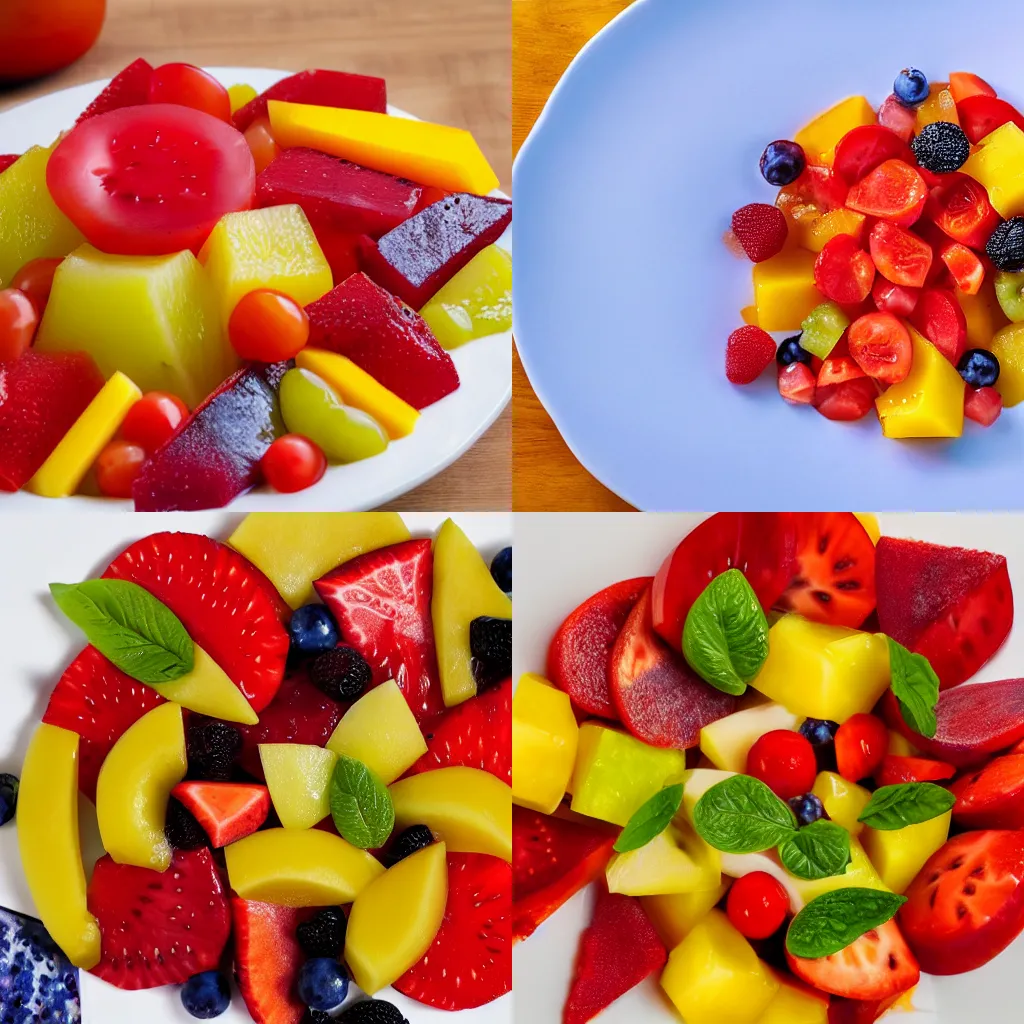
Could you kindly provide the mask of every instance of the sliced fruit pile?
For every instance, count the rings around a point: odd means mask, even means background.
[[[719,513],[702,522],[668,555],[656,576],[615,583],[584,601],[553,633],[545,678],[527,673],[519,680],[512,703],[513,821],[513,941],[526,940],[575,893],[596,882],[594,914],[582,937],[562,1020],[583,1024],[640,983],[653,976],[688,1024],[869,1024],[897,1004],[907,1006],[921,972],[962,974],[992,960],[1024,929],[1024,680],[962,685],[996,653],[1013,624],[1013,597],[1004,556],[879,535],[875,517],[848,513]]]
[[[761,174],[779,190],[775,204],[753,203],[735,211],[726,241],[753,261],[754,303],[741,312],[745,324],[727,340],[726,375],[735,384],[749,384],[775,362],[779,394],[793,405],[811,405],[830,420],[858,420],[875,411],[886,438],[960,437],[965,417],[987,427],[1024,397],[1024,128],[1024,116],[977,75],[954,71],[947,82],[929,82],[921,71],[907,67],[895,79],[893,92],[876,111],[864,96],[848,97],[804,126],[793,139],[772,141],[760,157]]]
[[[328,466],[371,458],[414,431],[421,412],[461,386],[451,349],[511,327],[511,255],[497,244],[511,222],[511,201],[491,196],[499,181],[468,131],[388,115],[384,79],[316,69],[285,78],[260,95],[248,86],[225,87],[199,68],[179,63],[154,68],[141,58],[122,71],[57,142],[0,162],[0,491],[27,490],[49,498],[81,493],[133,499],[137,511],[220,508],[261,481],[281,492],[299,491],[321,480]]]
[[[60,1008],[78,1000],[76,966],[125,991],[177,984],[185,1011],[202,1020],[221,1015],[232,999],[226,969],[232,966],[247,1009],[257,1024],[321,1024],[330,1013],[352,1024],[403,1024],[404,1014],[385,1000],[348,1003],[351,987],[373,997],[389,986],[426,1005],[453,1011],[488,1004],[511,988],[511,598],[511,548],[500,552],[490,569],[469,539],[450,518],[432,538],[413,538],[395,513],[252,514],[226,542],[187,533],[158,533],[128,546],[97,580],[50,586],[56,604],[90,642],[58,681],[25,759],[20,780],[0,775],[0,825],[15,817],[23,868],[42,926],[0,917],[0,962],[25,967],[16,986],[0,985],[0,1018],[22,1022],[15,1009],[39,1005],[50,1012],[30,1019],[78,1020]],[[79,842],[78,791],[94,802],[104,854],[87,880]]]

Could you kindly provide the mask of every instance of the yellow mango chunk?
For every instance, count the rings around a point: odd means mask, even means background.
[[[688,1024],[755,1024],[776,995],[780,984],[766,965],[762,963],[748,941],[738,932],[721,911],[713,910],[697,924],[680,944],[672,950],[661,978],[661,986]]]
[[[409,540],[410,534],[399,514],[393,512],[321,513],[299,512],[254,512],[247,515],[228,540],[228,544],[244,556],[265,574],[293,609],[318,600],[313,583],[332,569],[363,553]]]
[[[641,905],[662,941],[668,949],[674,948],[688,935],[693,928],[719,901],[729,888],[729,881],[723,878],[716,888],[683,893],[662,894],[640,897]]]
[[[451,852],[481,853],[493,855],[512,861],[511,815],[511,788],[488,772],[466,767],[451,767],[419,774],[395,783],[390,788],[395,814],[395,830],[400,831],[414,824],[425,824],[441,837]]]
[[[481,251],[428,301],[419,312],[443,348],[451,350],[477,338],[511,330],[512,322],[512,255],[496,245],[490,245]]]
[[[894,830],[881,830],[865,826],[861,838],[864,849],[882,880],[893,892],[903,893],[928,859],[946,843],[951,820],[951,810],[943,814],[926,821]]]
[[[779,984],[778,991],[763,1013],[757,1020],[756,1024],[828,1024],[829,1000],[827,996],[794,982],[791,976],[785,976],[776,972],[772,972]]]
[[[609,891],[634,896],[686,893],[716,890],[721,887],[721,860],[719,852],[709,845],[684,821],[667,828],[643,847],[613,856],[605,870]]]
[[[1014,323],[1000,329],[994,336],[989,344],[990,349],[999,361],[1000,373],[995,386],[1002,397],[1004,406],[1011,407],[1024,400],[1024,323]]]
[[[572,774],[576,758],[579,730],[568,694],[554,688],[545,680],[533,674],[525,674],[520,679],[512,702],[512,802],[550,815],[560,805]]]
[[[271,800],[282,826],[287,829],[310,829],[330,814],[329,794],[332,778],[338,758],[336,753],[317,746],[293,743],[259,744],[259,754]]]
[[[799,249],[786,249],[775,256],[753,266],[753,281],[758,325],[767,331],[799,330],[803,321],[823,299],[814,282],[813,271],[815,254]]]
[[[913,347],[913,359],[910,373],[905,380],[892,386],[877,398],[875,403],[884,436],[891,438],[960,437],[963,431],[964,382],[955,368],[935,346],[907,324]]]
[[[97,921],[87,909],[86,882],[79,836],[78,805],[78,771],[79,737],[76,733],[44,723],[38,726],[30,742],[21,773],[16,825],[21,862],[35,907],[46,929],[75,966],[88,971],[99,962],[101,955],[101,937]]]
[[[27,490],[44,497],[66,497],[77,491],[87,472],[108,442],[113,438],[131,407],[142,395],[140,389],[124,374],[116,372],[86,408],[36,473],[25,485]]]
[[[236,84],[228,88],[228,92],[232,114],[256,98],[258,94],[255,88],[247,84]]]
[[[812,791],[820,799],[829,818],[848,830],[854,836],[860,835],[865,826],[858,820],[871,797],[871,793],[866,789],[844,778],[836,772],[822,771],[817,775]]]
[[[38,258],[61,258],[77,248],[85,240],[80,232],[55,204],[46,185],[46,166],[53,148],[32,147],[0,176],[0,288],[7,287],[17,272],[27,263]]]
[[[795,730],[799,723],[798,717],[782,705],[769,702],[758,706],[735,712],[700,730],[700,749],[716,768],[730,772],[745,773],[748,752],[753,745],[765,732],[780,730]]]
[[[741,311],[741,318],[746,325],[758,326],[757,309],[756,305],[750,305],[742,308]]]
[[[808,219],[806,234],[806,248],[815,253],[820,253],[828,241],[840,234],[848,234],[860,241],[863,234],[865,215],[845,208],[840,208],[826,212],[819,217]]]
[[[97,781],[96,810],[103,847],[116,863],[164,872],[171,865],[172,851],[164,832],[169,797],[174,786],[184,778],[187,768],[182,708],[174,702],[155,707],[143,716],[122,735],[103,762]]]
[[[989,347],[996,332],[1010,322],[997,301],[992,275],[987,275],[977,293],[971,296],[957,288],[954,293],[964,313],[967,324],[968,348]]]
[[[803,149],[809,163],[831,165],[836,144],[853,128],[863,125],[875,124],[877,120],[875,112],[865,96],[853,96],[841,101],[815,118],[796,133],[794,139]]]
[[[870,711],[890,683],[888,644],[883,635],[812,622],[796,614],[783,615],[769,631],[769,655],[752,684],[759,691],[797,715],[843,722],[855,713]]]
[[[238,302],[245,294],[257,289],[270,289],[287,295],[304,307],[332,290],[333,280],[330,268],[304,212],[298,205],[284,205],[227,214],[219,221],[201,251],[200,258],[213,285],[219,306],[222,326],[226,329],[230,316]]]
[[[956,104],[946,82],[930,83],[928,98],[917,107],[916,115],[917,119],[916,132],[920,132],[927,124],[943,121],[960,125]]]
[[[327,748],[335,753],[360,760],[388,785],[405,773],[427,750],[427,744],[403,694],[394,680],[390,680],[367,692],[348,709],[328,741]]]
[[[467,192],[484,195],[497,188],[500,182],[471,134],[461,129],[370,112],[297,104],[271,100],[268,105],[272,134],[279,145],[285,148],[298,146],[313,148],[364,166],[452,192]]]
[[[853,513],[868,534],[873,544],[877,544],[881,534],[880,528],[877,517],[874,513]]]
[[[336,392],[344,404],[361,410],[369,415],[381,425],[393,441],[406,436],[413,432],[420,415],[418,411],[382,385],[347,357],[324,349],[306,348],[298,353],[295,360],[298,367],[316,374]]]
[[[1014,122],[1007,122],[980,140],[961,170],[977,180],[987,189],[990,203],[1002,217],[1008,218],[1024,212],[1024,132]]]
[[[192,670],[180,679],[155,687],[166,699],[194,712],[227,721],[250,725],[258,724],[259,719],[242,693],[221,668],[198,644],[194,644],[194,662]]]
[[[344,958],[357,985],[368,995],[373,995],[398,979],[424,956],[440,929],[447,901],[448,879],[445,843],[435,843],[400,861],[366,887],[356,899],[352,907],[346,932]]]
[[[230,886],[240,898],[293,907],[321,907],[351,903],[376,878],[384,873],[384,868],[372,855],[351,845],[335,834],[317,829],[302,830],[281,828],[260,831],[226,847],[225,854]]]

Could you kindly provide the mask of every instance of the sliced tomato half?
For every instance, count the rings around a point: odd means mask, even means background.
[[[963,130],[972,144],[976,144],[993,131],[1004,124],[1012,122],[1024,131],[1024,116],[1014,107],[1006,101],[994,96],[978,94],[963,98],[957,104],[957,111]]]

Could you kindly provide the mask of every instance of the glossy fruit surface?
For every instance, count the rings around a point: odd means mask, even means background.
[[[191,1016],[200,1019],[212,1019],[226,1012],[230,1004],[230,988],[226,977],[218,971],[206,971],[193,976],[183,986],[180,993],[182,1005]]]
[[[863,376],[858,379],[848,379],[836,384],[823,387],[819,385],[815,390],[813,405],[817,411],[828,419],[844,422],[857,421],[872,412],[879,387],[869,378]]]
[[[895,158],[912,163],[913,155],[905,140],[889,128],[879,125],[860,125],[846,134],[836,147],[833,169],[850,185],[854,185],[885,160]]]
[[[306,345],[309,335],[309,321],[303,308],[289,296],[267,289],[257,289],[242,296],[232,312],[228,326],[229,338],[236,353],[243,359],[270,363],[291,359]]]
[[[903,226],[910,226],[921,216],[928,196],[928,188],[919,172],[908,163],[897,159],[890,159],[880,164],[851,189],[846,201],[850,208],[869,216],[878,217]]]
[[[787,140],[777,140],[768,144],[762,154],[759,163],[762,175],[769,184],[777,186],[786,186],[796,180],[806,167],[806,159],[803,150],[797,143]]]
[[[967,72],[951,72],[949,76],[949,88],[955,102],[959,104],[963,100],[972,95],[996,96],[996,90],[984,80],[975,74]]]
[[[809,404],[813,402],[816,386],[815,376],[808,366],[801,362],[778,368],[777,385],[781,397],[791,404],[798,405]]]
[[[909,288],[905,286],[893,284],[880,275],[877,275],[872,290],[872,299],[880,312],[888,312],[900,317],[907,317],[915,309],[919,294],[919,289]]]
[[[41,317],[45,309],[52,286],[55,271],[62,261],[62,258],[38,258],[27,263],[15,274],[10,283],[10,287],[21,291],[28,295]]]
[[[926,209],[927,216],[950,237],[974,249],[983,249],[992,232],[1000,222],[1000,218],[990,203],[985,187],[966,174],[956,174],[933,190],[929,197]]]
[[[910,318],[912,324],[956,367],[967,344],[967,327],[965,315],[954,293],[947,288],[924,288]]]
[[[851,235],[840,234],[828,241],[819,254],[815,262],[814,276],[817,287],[826,297],[842,304],[854,305],[864,301],[870,292],[875,275],[875,267],[871,258]]]
[[[809,741],[799,732],[787,730],[775,730],[761,736],[750,749],[747,759],[747,773],[764,782],[776,795],[785,800],[803,795],[813,787],[817,770],[815,753]]]
[[[936,782],[951,779],[955,773],[955,767],[944,762],[920,757],[887,754],[874,775],[879,786],[915,782]]]
[[[968,388],[965,394],[964,416],[984,427],[991,426],[998,418],[1001,413],[1003,405],[1001,394],[994,388],[986,387],[972,389]]]
[[[736,880],[730,889],[727,900],[727,913],[730,921],[742,935],[749,939],[764,939],[775,933],[783,923],[789,910],[789,895],[779,881],[773,876],[765,872],[752,872]]]
[[[958,825],[968,828],[986,828],[1015,829],[1024,828],[1024,755],[1012,753],[994,759],[982,768],[964,775],[950,786],[950,791],[958,798],[952,812]]]
[[[890,222],[878,220],[869,235],[871,257],[882,276],[893,283],[912,288],[921,288],[925,283],[934,258],[931,247],[916,235]]]
[[[260,466],[264,480],[278,493],[293,493],[306,489],[321,480],[327,470],[327,461],[322,449],[306,437],[296,434],[287,434],[275,440],[262,458]]]
[[[188,415],[188,409],[184,402],[176,396],[165,392],[149,392],[133,405],[121,425],[120,436],[125,440],[144,449],[147,453],[156,451],[175,434]]]
[[[168,63],[155,68],[150,82],[149,99],[150,104],[175,104],[195,109],[227,122],[231,121],[231,103],[228,91],[219,81],[199,67],[183,63]]]
[[[957,108],[964,131],[972,144],[976,144],[1002,125],[1009,122],[1024,130],[1024,116],[1005,100],[992,96],[979,94],[966,97],[957,103]]]
[[[835,749],[838,772],[845,778],[853,782],[869,777],[879,768],[888,750],[889,742],[888,730],[881,720],[870,714],[856,714],[841,725],[835,737]]]
[[[147,457],[146,452],[143,448],[128,441],[115,439],[107,444],[101,452],[95,464],[96,480],[100,490],[106,497],[125,499],[131,499],[133,483]]]
[[[257,175],[261,175],[283,152],[272,135],[269,120],[265,115],[254,120],[244,131],[244,137],[252,155]]]
[[[16,288],[12,288],[0,290],[0,362],[5,361],[12,362],[20,357],[31,346],[39,321],[40,315],[34,303],[26,293]]]
[[[15,82],[36,78],[60,70],[86,53],[96,41],[103,25],[106,8],[106,0],[52,0],[43,6],[31,0],[12,0],[0,9],[0,81]]]
[[[879,312],[864,315],[853,322],[848,333],[848,344],[851,356],[869,376],[887,383],[896,383],[906,378],[910,371],[912,358],[912,349],[910,335],[900,320],[890,312]]]

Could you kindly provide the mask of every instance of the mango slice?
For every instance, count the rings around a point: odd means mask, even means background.
[[[287,829],[310,829],[330,814],[329,794],[331,782],[338,756],[332,751],[311,745],[289,743],[259,744],[259,754],[271,800],[283,827]]]
[[[763,1013],[757,1020],[757,1024],[828,1024],[829,1008],[829,1000],[828,996],[794,982],[791,976],[787,976],[772,972],[780,986],[777,993]]]
[[[865,96],[851,96],[839,102],[815,118],[796,133],[794,140],[803,148],[809,163],[832,165],[835,146],[853,128],[863,125],[876,124],[877,118],[874,110]]]
[[[871,797],[871,793],[866,789],[846,779],[837,773],[829,771],[822,771],[817,775],[812,791],[820,799],[829,818],[848,830],[854,836],[859,836],[865,826],[858,820]]]
[[[1024,131],[1012,122],[1007,122],[981,139],[961,170],[978,181],[987,189],[990,203],[1002,217],[1009,218],[1024,212]]]
[[[860,839],[864,849],[885,885],[895,893],[903,893],[928,859],[945,844],[948,837],[952,811],[943,814],[923,822],[894,830],[880,830],[865,826]]]
[[[1000,373],[995,386],[1002,397],[1004,406],[1011,407],[1024,400],[1024,324],[1012,323],[1000,329],[991,340],[989,344],[990,349],[999,361]]]
[[[613,856],[606,869],[608,891],[637,896],[695,892],[719,889],[721,882],[721,860],[719,852],[710,846],[685,822],[670,826],[648,843],[638,849]]]
[[[716,888],[683,893],[661,894],[641,897],[641,905],[666,947],[671,950],[680,943],[693,928],[719,901],[728,889],[730,881],[723,879]]]
[[[513,803],[536,810],[544,814],[551,814],[560,805],[573,771],[577,751],[579,730],[569,697],[539,676],[527,673],[521,677],[512,703],[512,725]]]
[[[758,325],[767,331],[799,330],[803,321],[823,300],[814,283],[815,254],[801,249],[785,249],[774,257],[754,265],[752,272]]]
[[[193,669],[180,679],[154,687],[166,699],[197,713],[231,722],[253,725],[258,724],[258,717],[242,693],[221,668],[198,644],[194,644],[194,660]]]

